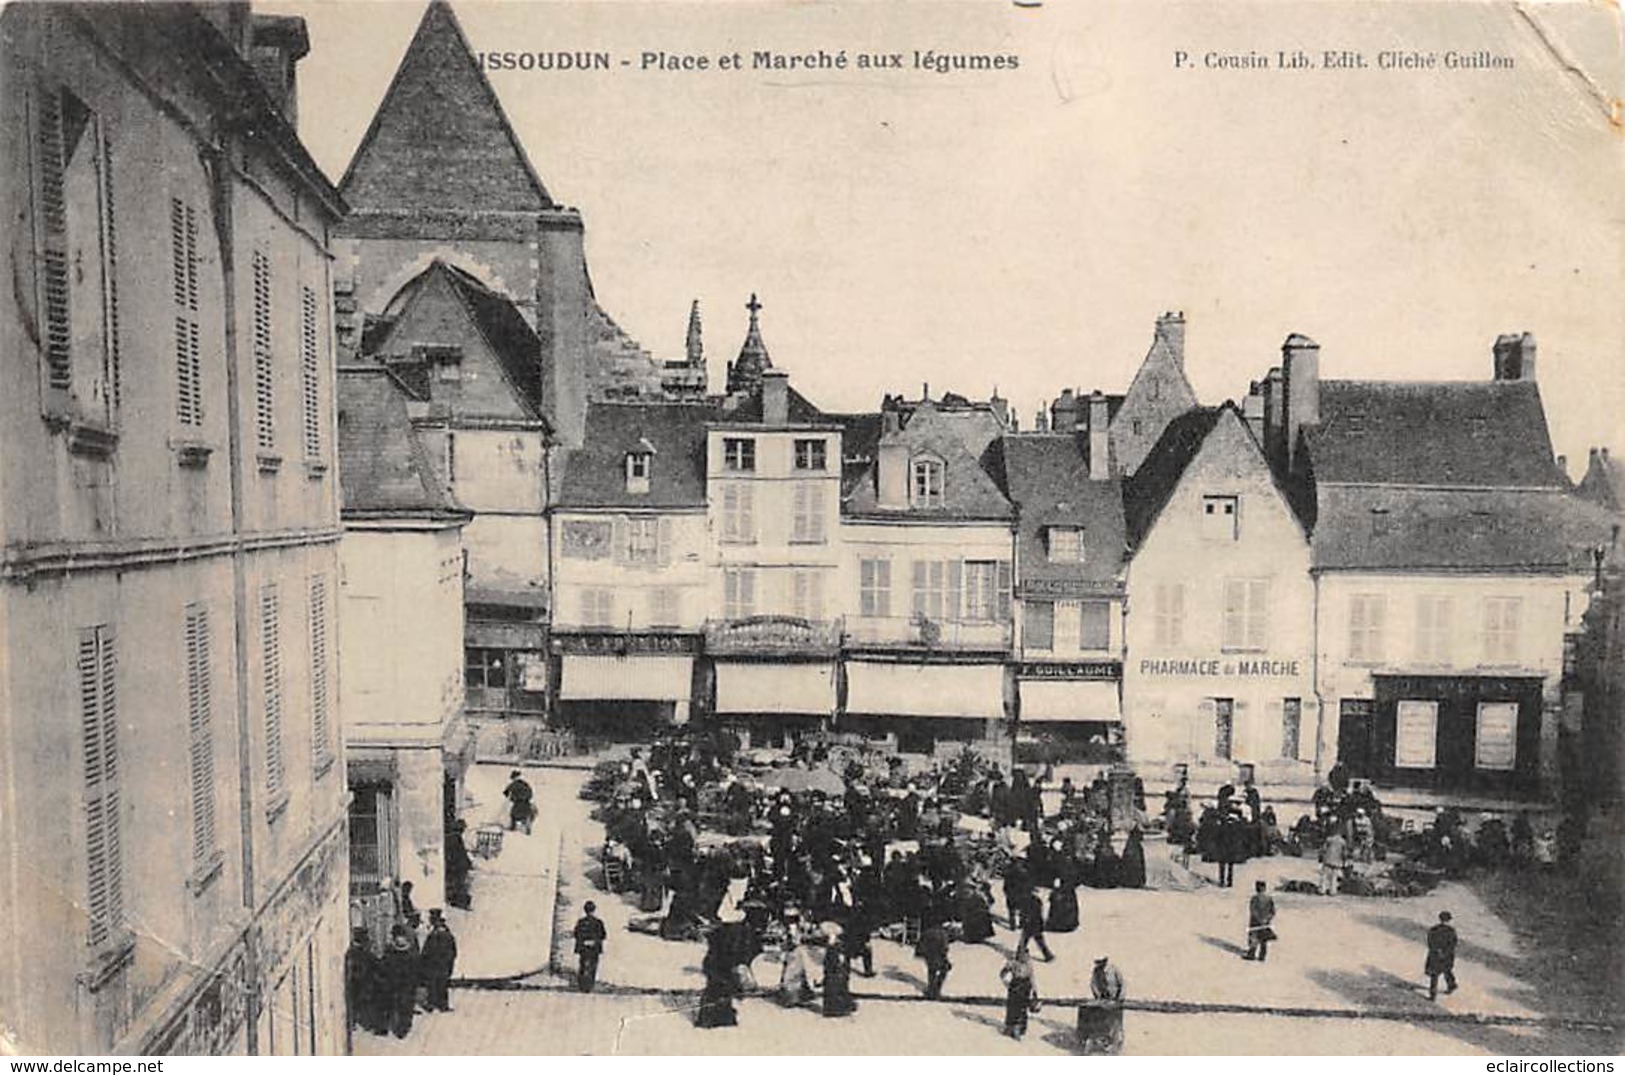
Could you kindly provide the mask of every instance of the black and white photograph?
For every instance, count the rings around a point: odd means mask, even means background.
[[[1508,0],[895,0],[14,0],[0,7],[0,232],[9,278],[0,324],[0,1047],[3,1057],[356,1057],[389,1070],[429,1071],[427,1057],[1387,1057],[1509,1061],[1625,1052],[1625,55],[1618,4]]]

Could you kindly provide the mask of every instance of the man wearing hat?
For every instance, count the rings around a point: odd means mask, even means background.
[[[1442,911],[1438,923],[1429,930],[1427,936],[1427,952],[1425,971],[1429,979],[1429,1000],[1436,1000],[1438,981],[1441,976],[1445,979],[1447,993],[1453,993],[1457,987],[1454,969],[1457,941],[1457,933],[1451,925],[1452,916],[1449,911]]]
[[[503,792],[504,797],[510,801],[510,830],[521,829],[528,835],[531,831],[531,824],[534,814],[532,787],[523,777],[519,769],[510,772],[510,780]]]
[[[426,992],[426,1010],[451,1012],[449,1001],[449,982],[452,977],[457,955],[457,944],[441,909],[435,908],[429,911],[429,932],[422,945],[420,964]]]
[[[596,904],[589,900],[583,904],[584,914],[575,925],[573,933],[579,964],[577,985],[580,992],[592,992],[595,986],[599,961],[607,935],[603,922],[595,916]]]
[[[1083,1015],[1088,1010],[1090,1019],[1084,1043],[1084,1053],[1114,1055],[1121,1052],[1124,1039],[1122,1004],[1125,998],[1125,985],[1123,977],[1106,955],[1095,959],[1091,979],[1091,992],[1095,1003],[1080,1009],[1080,1032],[1083,1028]]]

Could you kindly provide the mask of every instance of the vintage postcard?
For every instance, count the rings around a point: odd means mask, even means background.
[[[1578,2],[620,2],[616,0],[208,0],[168,4],[13,2],[0,11],[0,225],[11,281],[0,333],[0,1047],[9,1054],[442,1055],[1615,1055],[1622,1049],[1622,751],[1625,474],[1625,80],[1618,5]]]

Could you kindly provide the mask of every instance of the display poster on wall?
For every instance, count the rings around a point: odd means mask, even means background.
[[[1435,767],[1438,703],[1429,701],[1400,701],[1397,708],[1395,751],[1395,768],[1425,769]]]
[[[1508,771],[1514,769],[1516,753],[1516,732],[1518,705],[1514,702],[1480,703],[1478,710],[1475,757],[1475,765],[1478,769]]]
[[[520,674],[520,686],[522,690],[536,693],[545,692],[548,688],[548,659],[545,654],[532,652],[516,653]]]

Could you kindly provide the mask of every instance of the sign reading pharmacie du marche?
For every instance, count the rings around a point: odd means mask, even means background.
[[[1251,655],[1225,655],[1218,657],[1174,658],[1141,658],[1137,664],[1138,674],[1150,676],[1205,678],[1290,678],[1302,675],[1303,661],[1295,658],[1285,659]]]

